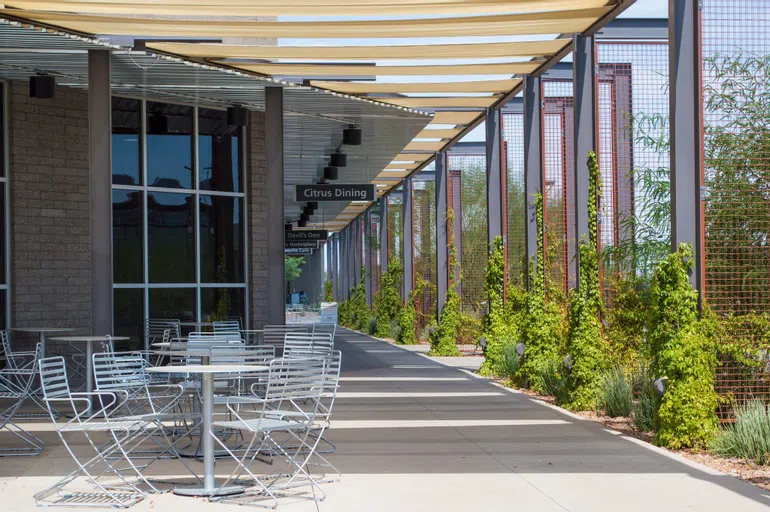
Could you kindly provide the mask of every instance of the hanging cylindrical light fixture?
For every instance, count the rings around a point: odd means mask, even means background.
[[[337,180],[338,178],[338,168],[333,166],[328,166],[324,168],[324,172],[323,177],[326,180]]]
[[[347,154],[337,151],[330,156],[330,165],[336,167],[346,167],[347,159]]]
[[[353,146],[358,146],[362,144],[362,130],[354,125],[350,125],[349,127],[343,130],[343,144]]]
[[[238,127],[246,126],[248,122],[248,110],[240,105],[235,105],[227,108],[227,124],[231,126],[240,126]]]
[[[301,217],[297,224],[298,227],[302,228],[306,227],[307,223],[307,221],[303,220],[302,221]]]
[[[313,202],[308,202],[307,204],[314,212],[318,210],[319,206],[319,203],[315,201],[311,201]]]
[[[293,227],[292,223],[285,223],[285,231],[292,231]]]

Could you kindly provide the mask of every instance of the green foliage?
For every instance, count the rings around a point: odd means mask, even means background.
[[[410,293],[408,299],[400,311],[398,316],[398,320],[401,331],[401,337],[398,341],[402,344],[417,344],[418,341],[416,329],[417,315],[416,305],[417,297],[422,295],[426,291],[434,288],[430,282],[418,277],[415,284],[414,288]]]
[[[518,377],[522,362],[522,359],[516,350],[516,343],[510,341],[503,344],[501,348],[501,361],[498,373],[499,376],[507,378],[513,383],[515,382]]]
[[[352,296],[349,303],[352,324],[355,329],[362,331],[367,327],[371,312],[368,305],[366,297],[366,288],[365,281],[366,275],[365,268],[361,268],[360,279],[358,285],[354,288]]]
[[[299,278],[302,272],[302,265],[304,265],[305,261],[304,257],[299,257],[285,256],[285,280],[289,282]]]
[[[717,397],[714,388],[714,369],[716,364],[715,341],[717,331],[715,321],[707,311],[698,320],[698,294],[690,285],[688,275],[693,265],[693,251],[688,245],[682,244],[678,250],[658,265],[653,276],[651,291],[650,343],[652,352],[651,372],[653,377],[666,378],[666,390],[660,402],[656,417],[656,444],[674,449],[704,446],[716,431],[715,409],[717,404]]]
[[[555,360],[550,360],[539,367],[537,379],[541,386],[541,393],[552,396],[556,399],[557,403],[562,403],[568,398],[567,379],[564,374],[561,364]]]
[[[631,415],[633,404],[633,391],[632,386],[626,376],[624,369],[616,365],[602,376],[601,383],[601,390],[598,403],[599,408],[605,412],[605,414],[611,417],[627,417]]]
[[[569,305],[569,328],[567,340],[567,350],[573,361],[573,365],[569,372],[568,385],[570,391],[568,402],[569,407],[576,410],[590,410],[596,407],[602,388],[602,374],[607,368],[608,361],[606,344],[603,338],[601,320],[602,304],[599,283],[598,252],[598,206],[600,199],[600,174],[595,154],[592,150],[588,156],[589,181],[588,202],[588,216],[589,240],[582,240],[579,249],[580,261],[579,288],[571,290]]]
[[[377,329],[375,335],[381,338],[391,337],[391,321],[397,318],[402,305],[401,300],[400,284],[403,273],[403,266],[399,258],[390,256],[386,271],[381,275],[380,291],[374,296],[374,312],[377,319]]]
[[[388,333],[387,337],[397,341],[401,339],[401,328],[397,321],[393,319],[388,325]],[[377,328],[379,329],[380,324],[378,320]]]
[[[637,401],[633,405],[631,416],[633,423],[637,430],[644,432],[649,432],[653,430],[656,410],[656,399],[652,391],[648,391],[639,393]]]
[[[329,280],[327,280],[324,284],[324,301],[327,302],[333,302],[333,283]]]
[[[606,326],[604,333],[606,338],[611,360],[616,363],[626,367],[631,367],[639,358],[648,359],[649,355],[645,345],[647,321],[650,314],[650,303],[649,282],[637,277],[626,277],[613,280],[614,296],[612,306],[605,314]]]
[[[526,296],[527,311],[524,320],[521,338],[525,345],[524,363],[521,368],[521,374],[522,380],[527,382],[532,389],[541,393],[547,393],[544,376],[558,359],[558,352],[562,338],[562,322],[563,316],[557,305],[552,303],[546,303],[545,284],[545,266],[543,202],[542,194],[537,194],[535,198],[535,210],[537,226],[537,254],[536,261],[530,263],[529,275],[530,289]]]
[[[377,324],[377,320],[375,316],[370,316],[368,320],[367,325],[366,333],[370,335],[374,335],[376,331]]]
[[[457,336],[457,344],[470,345],[477,344],[483,333],[482,322],[473,312],[460,312]]]
[[[760,400],[756,399],[735,408],[735,424],[726,424],[712,440],[709,447],[711,451],[718,455],[726,457],[735,457],[752,461],[761,465],[770,465],[770,408]]]
[[[498,236],[493,241],[487,262],[486,279],[484,287],[487,299],[488,311],[483,320],[483,333],[488,343],[484,351],[485,359],[480,370],[480,374],[491,375],[502,375],[503,347],[512,340],[515,328],[507,317],[504,297],[505,289],[505,272],[504,245],[502,237]]]
[[[470,161],[462,170],[461,190],[455,192],[461,193],[462,203],[461,212],[461,225],[462,239],[460,259],[463,269],[462,279],[463,283],[460,311],[481,315],[486,313],[482,303],[487,299],[484,289],[485,272],[487,253],[480,248],[488,246],[487,221],[487,202],[486,183],[487,175],[485,166]]]
[[[354,328],[354,317],[352,313],[351,305],[349,301],[343,301],[338,304],[338,323],[344,327],[350,328]]]
[[[456,248],[450,231],[448,243],[449,254],[447,263],[449,269],[448,288],[443,309],[440,313],[439,323],[429,338],[431,348],[429,354],[436,356],[457,356],[462,355],[457,347],[457,339],[460,322],[460,298],[455,289],[458,281],[455,276],[455,271],[457,264]],[[447,224],[451,226],[454,218],[453,210],[449,209],[447,215]]]

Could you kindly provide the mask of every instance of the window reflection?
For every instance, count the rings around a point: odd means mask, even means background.
[[[142,233],[143,229],[142,212],[142,191],[113,190],[113,281],[119,283],[143,283],[143,254]]]
[[[140,134],[141,104],[140,100],[112,97],[112,180],[113,184],[130,185],[141,185],[140,154]]]
[[[114,289],[114,332],[116,336],[127,336],[131,338],[130,342],[122,349],[127,350],[133,350],[144,348],[143,335],[144,337],[144,290],[140,288],[136,289]]]
[[[198,140],[199,172],[199,189],[204,190],[210,190],[240,192],[241,172],[238,127],[227,124],[227,117],[225,111],[206,109],[199,109],[199,136]]]
[[[6,233],[6,224],[4,221],[6,213],[6,183],[0,183],[0,284],[7,284],[6,267],[6,244],[8,233]],[[0,167],[3,167],[1,160],[0,162]],[[2,141],[0,138],[0,145],[2,145]]]
[[[149,301],[149,317],[154,318],[177,319],[181,321],[194,321],[196,314],[196,290],[193,288],[159,289],[151,288],[148,293]]]
[[[148,185],[154,187],[183,188],[190,189],[193,185],[192,148],[193,118],[193,107],[152,102],[147,102],[147,175]]]
[[[171,282],[176,283],[195,283],[195,258],[194,199],[194,195],[174,193],[149,193],[148,198],[148,250],[149,280],[153,283]]]
[[[241,199],[237,198],[206,195],[200,195],[200,206],[201,282],[238,283],[243,281],[243,253],[242,246],[243,232]]]

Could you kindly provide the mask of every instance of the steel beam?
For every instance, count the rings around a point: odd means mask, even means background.
[[[406,301],[414,285],[414,256],[413,233],[413,189],[412,178],[406,178],[403,183],[403,224],[403,233],[404,261],[403,300]]]
[[[576,35],[573,39],[574,127],[574,156],[575,188],[575,252],[577,275],[575,281],[576,286],[579,286],[580,261],[579,254],[579,247],[581,240],[589,235],[588,216],[588,208],[589,172],[587,163],[588,153],[597,150],[597,65],[595,41],[593,36]]]
[[[90,276],[91,284],[91,328],[94,335],[112,334],[113,330],[112,221],[112,192],[111,188],[112,166],[112,153],[111,136],[112,130],[111,111],[110,50],[88,50],[88,99],[90,222],[91,248]]]
[[[703,181],[703,121],[702,117],[700,12],[698,0],[669,0],[669,54],[671,141],[670,148],[671,178],[672,250],[676,250],[681,243],[688,243],[693,247],[695,267],[689,279],[702,300],[704,276],[703,223],[703,198],[701,193]]]
[[[524,80],[524,151],[525,189],[527,200],[525,227],[526,253],[527,261],[532,263],[537,257],[537,230],[535,204],[535,195],[544,192],[545,176],[543,162],[544,145],[543,140],[543,109],[542,86],[540,77],[526,76]],[[526,269],[529,285],[529,264]]]
[[[486,148],[487,212],[488,242],[490,247],[496,237],[505,235],[505,202],[504,191],[506,186],[504,171],[502,145],[502,117],[501,110],[491,108],[486,110]]]
[[[439,315],[443,309],[449,285],[448,280],[449,269],[448,264],[448,233],[450,228],[447,216],[448,212],[448,186],[449,182],[448,163],[448,157],[446,152],[440,152],[436,154],[435,163],[436,217],[437,291],[437,310]]]
[[[267,279],[267,325],[285,325],[285,292],[286,288],[284,262],[284,164],[283,89],[279,87],[265,87],[265,132],[267,211],[267,261],[268,266]]]

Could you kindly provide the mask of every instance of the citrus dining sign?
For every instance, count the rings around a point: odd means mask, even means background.
[[[295,197],[297,202],[310,201],[373,201],[376,199],[375,186],[372,184],[324,184],[322,185],[296,185]]]

